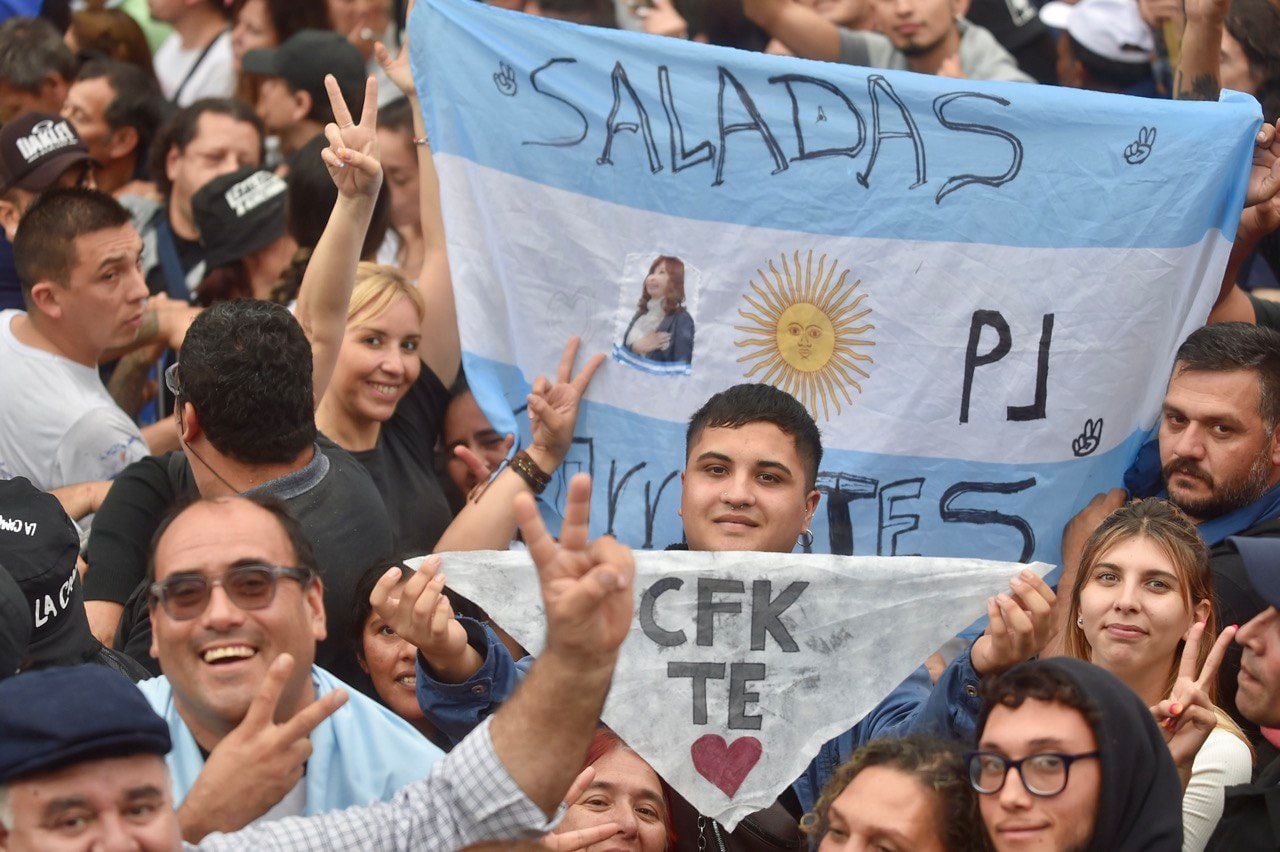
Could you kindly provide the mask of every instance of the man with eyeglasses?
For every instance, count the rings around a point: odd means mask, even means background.
[[[206,837],[197,849],[216,852],[257,852],[261,850],[358,850],[368,852],[459,849],[476,843],[538,838],[554,827],[588,750],[634,610],[634,561],[629,549],[606,537],[588,542],[589,478],[581,474],[570,483],[566,518],[580,518],[578,530],[567,520],[562,544],[549,537],[531,495],[518,495],[514,508],[539,576],[546,619],[546,649],[512,699],[436,765],[424,780],[405,786],[392,800],[316,816],[259,823],[236,832]],[[124,849],[170,852],[197,848],[181,842],[162,756],[191,736],[159,718],[126,680],[94,666],[18,675],[0,684],[0,847],[10,852],[46,852],[51,849]],[[293,660],[277,655],[244,723],[262,739],[288,741],[301,760],[306,758],[306,732],[315,727],[309,775],[320,754],[319,732],[351,709],[349,704],[334,712],[327,696],[283,722],[279,714]],[[253,602],[262,590],[223,576],[206,576],[211,592],[207,608],[228,605],[226,587]],[[211,554],[193,540],[166,541],[162,558],[202,561]],[[222,803],[234,804],[254,778],[243,777],[220,791]],[[273,605],[298,594],[296,581],[279,576]],[[239,729],[226,737],[209,763],[236,738]],[[181,516],[169,528],[177,535]]]
[[[327,636],[323,589],[309,540],[281,502],[270,497],[250,495],[198,501],[175,515],[159,529],[147,582],[153,653],[165,676],[140,683],[143,693],[168,725],[174,747],[167,758],[184,836],[194,842],[211,832],[236,830],[254,820],[324,813],[388,798],[406,784],[424,777],[442,753],[403,720],[314,665],[316,642]],[[281,674],[270,670],[282,653],[295,661],[281,688],[274,721],[281,724],[304,713],[312,718],[300,737],[261,731],[249,712],[256,695]]]
[[[983,682],[983,707],[978,726],[978,749],[965,755],[971,785],[979,795],[979,810],[995,850],[1176,850],[1182,848],[1182,784],[1174,760],[1151,713],[1138,696],[1114,676],[1090,663],[1066,657],[1024,663]]]

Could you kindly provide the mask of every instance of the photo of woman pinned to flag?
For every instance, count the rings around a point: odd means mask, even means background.
[[[635,313],[627,327],[623,337],[623,348],[630,354],[647,360],[668,364],[690,365],[692,359],[694,332],[694,321],[685,306],[685,264],[677,257],[659,256],[651,264],[642,285],[642,289]]]

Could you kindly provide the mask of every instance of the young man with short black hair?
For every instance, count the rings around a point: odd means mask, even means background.
[[[137,265],[142,244],[125,210],[111,197],[89,189],[50,189],[29,208],[18,229],[13,249],[28,311],[0,311],[0,421],[0,469],[6,477],[25,476],[45,491],[83,482],[113,478],[131,462],[176,445],[171,428],[158,424],[141,431],[107,394],[96,369],[107,353],[160,340],[179,345],[188,316],[174,311],[147,310],[148,292]]]

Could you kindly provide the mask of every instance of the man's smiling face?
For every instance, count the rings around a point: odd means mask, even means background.
[[[820,497],[818,490],[808,487],[808,477],[793,437],[772,423],[758,420],[738,428],[705,427],[690,447],[682,481],[681,515],[689,548],[696,551],[739,551],[792,552],[801,533],[808,529]]]

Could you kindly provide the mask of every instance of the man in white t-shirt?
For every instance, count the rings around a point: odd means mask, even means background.
[[[109,396],[96,370],[99,362],[138,345],[160,341],[178,349],[191,313],[186,307],[147,309],[148,291],[138,265],[142,244],[126,210],[109,196],[87,188],[51,189],[30,207],[19,226],[14,243],[15,261],[28,311],[0,311],[0,463],[0,478],[25,476],[44,491],[82,482],[111,479],[134,460],[177,447],[176,430],[169,421],[140,430]]]
[[[157,48],[153,63],[164,97],[178,106],[186,106],[204,97],[229,97],[235,92],[236,74],[227,15],[227,5],[219,0],[147,0],[151,18],[172,25],[174,32]]]

